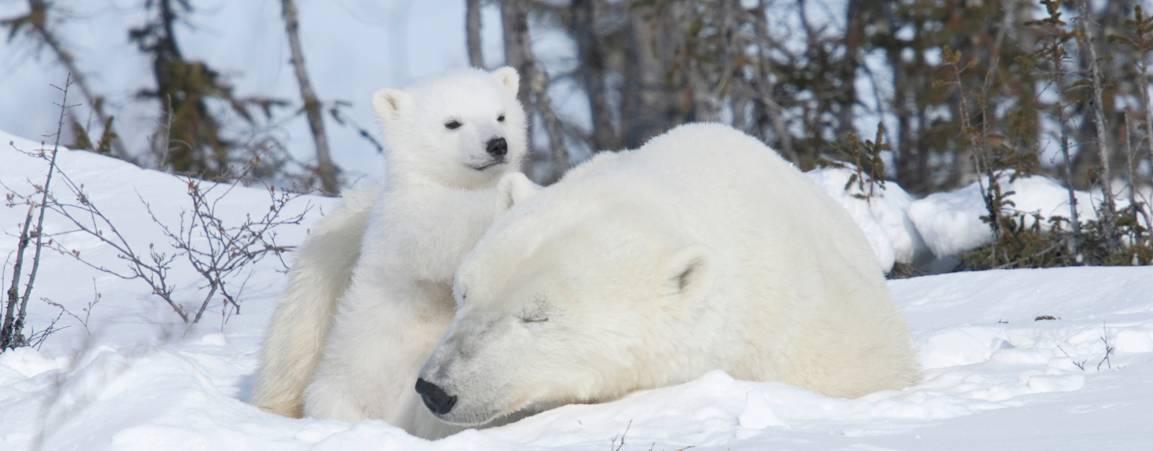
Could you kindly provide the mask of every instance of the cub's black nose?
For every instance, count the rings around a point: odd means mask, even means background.
[[[418,378],[415,389],[421,396],[423,402],[429,410],[436,414],[440,415],[448,413],[453,407],[457,400],[457,396],[450,396],[440,387],[423,379]]]
[[[486,149],[487,153],[495,157],[502,157],[506,155],[508,151],[507,141],[503,138],[494,138],[489,140],[486,145]]]

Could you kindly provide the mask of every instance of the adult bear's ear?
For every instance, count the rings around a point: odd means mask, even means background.
[[[520,77],[515,68],[509,66],[506,66],[493,70],[490,74],[504,86],[508,89],[511,94],[515,97],[518,93]]]
[[[499,215],[510,209],[515,205],[533,196],[542,188],[530,180],[523,173],[517,172],[503,175],[496,186],[497,197],[496,213]]]
[[[665,266],[665,281],[669,290],[674,296],[687,300],[696,300],[709,290],[713,282],[714,274],[714,269],[711,257],[704,246],[691,245],[677,251],[667,262]]]
[[[383,120],[394,120],[400,117],[400,114],[410,108],[412,103],[411,95],[403,91],[395,89],[382,89],[374,93],[372,100],[373,107],[377,115]]]

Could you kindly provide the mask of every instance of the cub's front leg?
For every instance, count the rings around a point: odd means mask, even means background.
[[[451,321],[454,307],[448,286],[444,284],[391,280],[376,273],[356,279],[338,309],[323,357],[305,394],[305,415],[309,417],[336,419],[349,421],[375,417],[399,427],[406,427],[413,420],[413,408],[423,408],[413,387],[421,366]]]

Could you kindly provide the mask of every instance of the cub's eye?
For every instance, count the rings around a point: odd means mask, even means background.
[[[463,125],[460,121],[456,120],[450,120],[443,125],[449,130],[453,130],[457,129]]]
[[[500,114],[497,118],[497,121],[500,122],[504,122],[505,118],[505,116],[504,114]]]

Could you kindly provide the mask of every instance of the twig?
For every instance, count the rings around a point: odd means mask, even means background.
[[[1076,360],[1070,355],[1059,345],[1058,348],[1066,357],[1070,359],[1073,365],[1080,369],[1081,371],[1085,371],[1085,366],[1086,360],[1079,360],[1081,361]]]
[[[1108,369],[1112,369],[1110,358],[1114,351],[1114,347],[1108,342],[1106,326],[1103,323],[1102,330],[1102,336],[1098,338],[1103,344],[1105,349],[1105,353],[1102,359],[1097,363],[1096,369],[1100,372],[1102,364],[1106,364]]]
[[[621,451],[625,445],[625,440],[628,433],[631,428],[632,421],[631,418],[628,422],[624,431],[621,435],[612,437],[611,441],[612,451]]]
[[[50,196],[51,184],[56,167],[56,162],[64,121],[68,108],[68,95],[72,80],[71,74],[67,74],[64,87],[56,87],[62,94],[62,99],[59,105],[58,122],[44,185],[39,188],[41,195],[38,206],[29,201],[29,208],[21,232],[11,282],[7,292],[7,302],[3,324],[0,328],[0,351],[27,345],[23,332],[27,311],[27,305],[37,277],[43,244],[43,227],[47,202]],[[24,261],[24,254],[32,237],[29,233],[34,233],[35,237],[31,265],[22,294],[19,289]],[[38,208],[35,230],[30,232],[34,207]]]

